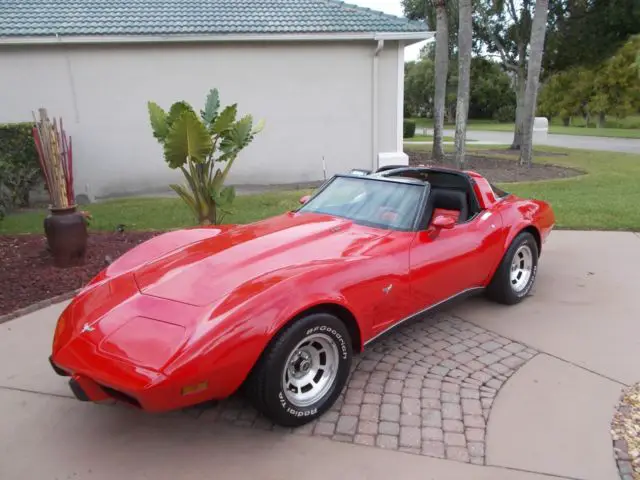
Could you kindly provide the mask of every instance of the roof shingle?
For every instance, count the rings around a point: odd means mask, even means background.
[[[74,36],[109,35],[229,34],[334,33],[379,32],[420,32],[428,30],[424,23],[416,22],[334,0],[0,0],[0,37],[67,35]]]

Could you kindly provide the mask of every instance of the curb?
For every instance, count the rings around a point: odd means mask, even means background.
[[[71,291],[30,305],[19,309],[4,315],[0,316],[0,325],[14,319],[28,314],[52,305],[72,298],[82,290],[77,288],[77,290]]]

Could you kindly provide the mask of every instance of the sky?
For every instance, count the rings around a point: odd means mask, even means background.
[[[401,4],[401,0],[344,0],[348,3],[358,5],[398,16],[403,16],[403,12]],[[421,42],[405,48],[405,61],[416,60],[419,56],[420,49],[421,49],[425,42]]]

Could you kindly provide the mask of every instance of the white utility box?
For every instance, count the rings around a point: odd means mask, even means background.
[[[543,144],[547,142],[548,137],[549,123],[547,118],[543,117],[535,117],[534,121],[533,130],[532,142],[534,145],[539,144]]]

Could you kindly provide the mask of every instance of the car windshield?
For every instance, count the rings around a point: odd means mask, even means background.
[[[300,212],[308,212],[321,213],[346,218],[358,223],[381,228],[400,230],[410,230],[413,226],[424,190],[426,185],[371,179],[373,178],[335,177],[323,190],[298,210]]]

